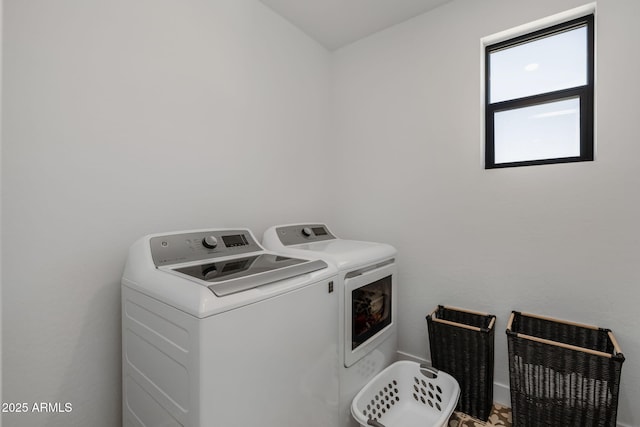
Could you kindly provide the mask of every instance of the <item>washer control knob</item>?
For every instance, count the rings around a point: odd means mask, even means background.
[[[302,234],[306,237],[310,237],[312,234],[312,230],[308,227],[304,227],[302,230]]]
[[[203,246],[210,249],[217,247],[218,242],[216,237],[212,235],[210,235],[205,237],[202,241]]]

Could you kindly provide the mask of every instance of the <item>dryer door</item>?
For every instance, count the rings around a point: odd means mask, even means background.
[[[349,367],[377,347],[397,329],[397,296],[396,283],[397,269],[393,259],[371,267],[348,273],[345,278],[345,327],[344,336],[345,366]]]

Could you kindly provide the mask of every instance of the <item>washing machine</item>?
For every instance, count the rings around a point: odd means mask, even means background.
[[[351,418],[350,405],[354,397],[374,376],[396,360],[397,346],[397,280],[396,249],[388,244],[342,239],[337,237],[325,224],[317,223],[283,225],[271,227],[264,234],[262,242],[264,247],[291,256],[322,260],[338,269],[337,291],[339,296],[339,374],[340,390],[339,399],[340,427],[349,427],[359,425]]]
[[[149,235],[135,242],[130,249],[122,284],[123,425],[127,427],[183,426],[188,427],[233,427],[334,426],[338,424],[339,364],[337,335],[339,295],[336,291],[337,269],[326,261],[291,256],[263,249],[249,229],[209,229]]]

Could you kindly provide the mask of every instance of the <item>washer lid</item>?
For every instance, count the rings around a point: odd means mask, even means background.
[[[263,237],[263,244],[267,249],[292,256],[307,258],[322,259],[334,265],[341,271],[347,271],[396,257],[397,250],[389,244],[364,241],[348,240],[337,238],[324,223],[302,223],[295,224],[273,226],[266,230]]]
[[[331,262],[325,260],[321,263],[313,262],[304,253],[288,254],[278,251],[265,251],[250,230],[242,228],[224,229],[218,228],[180,231],[144,236],[134,242],[130,248],[122,279],[122,286],[141,293],[195,317],[202,319],[292,292],[312,284],[327,283],[337,279],[337,270]],[[174,270],[215,263],[218,273],[202,275],[202,266],[199,273],[204,277],[211,278],[219,275],[224,281],[208,281]],[[244,264],[243,259],[265,254],[275,256]],[[304,262],[292,262],[284,259],[288,257],[300,259]],[[279,267],[271,270],[264,268],[264,264]],[[210,286],[214,286],[216,292],[224,296],[218,296]],[[215,286],[225,281],[227,285]],[[256,267],[251,271],[250,264]]]
[[[303,257],[305,252],[308,252],[310,256],[314,255],[332,261],[341,270],[353,268],[381,260],[396,257],[396,249],[387,244],[373,242],[336,239],[291,246],[287,247],[299,251],[295,254]],[[294,251],[289,251],[290,255]]]
[[[312,261],[266,253],[261,253],[255,255],[208,262],[200,264],[169,268],[170,271],[187,276],[200,282],[212,283],[207,287],[218,296],[224,296],[250,289],[267,284],[327,268],[327,264],[323,261],[319,260]]]
[[[154,264],[160,270],[174,274],[184,279],[188,279],[208,288],[217,296],[224,296],[327,268],[327,263],[320,261],[312,261],[273,254],[265,253],[263,249],[255,240],[251,232],[245,229],[213,229],[171,233],[149,237],[149,247]]]

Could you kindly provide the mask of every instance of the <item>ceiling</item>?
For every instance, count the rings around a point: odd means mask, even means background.
[[[437,7],[452,0],[259,0],[330,50],[334,50],[381,30],[399,23]]]

